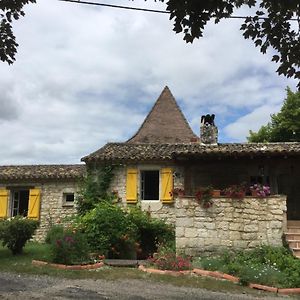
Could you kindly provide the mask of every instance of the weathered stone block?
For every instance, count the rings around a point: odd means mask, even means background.
[[[244,231],[247,232],[257,232],[258,230],[258,226],[256,225],[245,225],[244,227]]]
[[[198,236],[198,233],[197,228],[186,228],[184,233],[185,237],[189,238],[193,238]]]

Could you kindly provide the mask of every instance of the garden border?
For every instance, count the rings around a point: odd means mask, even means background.
[[[177,277],[183,275],[194,274],[206,277],[211,277],[217,279],[225,280],[230,281],[234,283],[238,283],[240,279],[238,277],[228,274],[216,271],[212,271],[195,268],[191,270],[178,271],[166,270],[162,270],[151,268],[147,268],[142,264],[138,265],[138,269],[144,272],[155,274],[164,275],[168,275]],[[32,260],[32,265],[39,266],[48,266],[64,270],[84,270],[97,269],[106,265],[103,261],[98,262],[93,264],[81,265],[68,265],[51,263],[44,261],[36,260]],[[274,287],[253,283],[249,283],[248,287],[251,288],[271,292],[282,294],[300,294],[300,288],[280,288]]]
[[[102,262],[98,262],[93,264],[79,265],[68,265],[51,263],[44,261],[36,260],[32,260],[32,265],[41,266],[48,266],[53,267],[58,269],[69,270],[85,270],[96,269],[104,266],[105,264]]]
[[[221,279],[233,282],[234,283],[238,283],[239,281],[239,277],[234,276],[224,273],[216,271],[211,271],[195,268],[193,270],[187,271],[180,271],[160,270],[151,268],[147,268],[143,265],[139,265],[139,270],[150,273],[165,275],[179,276],[187,274],[194,274],[207,277],[212,277],[216,279]],[[280,288],[263,285],[254,283],[249,283],[248,287],[255,289],[283,294],[300,294],[300,288]]]

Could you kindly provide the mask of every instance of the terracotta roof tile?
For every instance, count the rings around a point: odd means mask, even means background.
[[[129,143],[177,143],[189,142],[193,139],[198,140],[198,137],[194,134],[176,101],[168,87],[166,86],[159,97],[137,132],[132,138],[127,141]]]
[[[4,166],[0,166],[0,180],[25,180],[48,179],[78,179],[84,176],[86,168],[86,166],[78,164],[76,165],[18,165]]]
[[[113,162],[138,161],[165,160],[170,160],[182,157],[196,157],[194,158],[209,157],[235,156],[239,157],[248,156],[275,156],[282,155],[291,156],[300,155],[300,143],[239,143],[211,145],[205,145],[198,143],[168,143],[160,144],[154,143],[150,144],[146,143],[108,143],[105,146],[91,154],[81,159],[87,163],[94,161],[104,162],[105,161]]]

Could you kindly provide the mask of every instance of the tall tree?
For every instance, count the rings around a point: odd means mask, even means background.
[[[247,138],[249,142],[281,142],[296,141],[300,142],[300,91],[294,93],[287,87],[287,97],[284,101],[283,105],[279,113],[271,115],[271,121],[266,125],[261,127],[257,133],[250,131],[250,136]]]
[[[15,60],[15,53],[16,55],[18,45],[12,29],[12,24],[13,20],[18,20],[20,17],[25,15],[23,8],[26,4],[30,3],[35,3],[37,0],[0,0],[0,59],[8,64],[12,64]]]
[[[300,0],[207,0],[203,1],[197,0],[167,0],[167,10],[170,12],[170,19],[174,19],[174,26],[173,30],[177,33],[183,32],[185,42],[191,43],[197,38],[202,37],[205,25],[213,18],[216,24],[222,19],[230,18],[236,10],[242,7],[256,8],[257,10],[254,14],[245,18],[241,28],[244,38],[253,40],[255,45],[260,48],[260,50],[264,55],[269,47],[276,51],[271,59],[280,65],[277,70],[278,75],[282,74],[288,77],[293,77],[299,80],[298,87],[300,90],[300,42],[299,38],[300,14]],[[292,25],[291,19],[297,20]],[[166,0],[160,0],[158,1],[165,2]]]

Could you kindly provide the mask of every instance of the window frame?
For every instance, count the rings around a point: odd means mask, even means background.
[[[63,191],[62,196],[62,207],[74,207],[75,205],[75,199],[76,193],[73,191]],[[73,195],[74,199],[73,201],[67,201],[66,199],[68,195]]]
[[[155,202],[159,202],[161,197],[161,166],[153,165],[149,166],[143,165],[145,166],[139,166],[138,169],[138,177],[139,175],[138,182],[138,193],[140,201],[144,202],[144,203],[148,202],[152,203]],[[144,172],[145,171],[158,171],[158,199],[142,199],[142,172]]]

